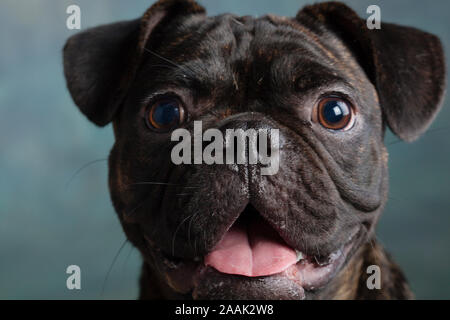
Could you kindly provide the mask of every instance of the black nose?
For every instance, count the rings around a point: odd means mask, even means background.
[[[218,128],[222,133],[226,141],[224,145],[224,154],[230,153],[234,154],[233,163],[240,164],[257,164],[252,160],[251,152],[268,156],[272,155],[272,145],[271,140],[273,136],[273,130],[278,130],[278,142],[281,141],[279,135],[281,134],[277,126],[276,122],[271,119],[267,116],[261,113],[255,112],[247,112],[234,115],[227,118],[218,123]],[[266,140],[262,145],[261,142],[262,139]],[[260,150],[263,145],[265,150]],[[239,148],[245,148],[243,150]]]

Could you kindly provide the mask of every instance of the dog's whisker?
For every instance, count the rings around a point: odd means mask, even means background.
[[[317,258],[317,256],[313,256],[316,263],[316,264],[320,264]]]
[[[110,265],[106,275],[102,286],[101,295],[103,297],[107,281],[110,274],[112,270],[114,265],[118,258],[121,252],[125,246],[128,241],[128,239],[125,239],[120,247],[118,251],[114,257],[112,262],[111,265]]]
[[[196,216],[200,211],[197,211],[197,212],[193,214],[189,222],[188,229],[188,242],[190,247],[192,248],[191,243],[191,227],[192,223]]]
[[[177,227],[174,233],[172,240],[172,256],[175,256],[175,246],[176,236],[179,230],[184,223],[185,222],[193,215],[189,215],[189,216],[182,220],[180,224]]]
[[[91,166],[91,165],[106,161],[109,160],[106,158],[102,158],[104,159],[99,159],[91,161],[85,164],[75,171],[68,180],[65,185],[65,186],[66,191],[67,189],[75,177],[79,174],[85,169]]]
[[[161,182],[136,182],[138,183],[134,183],[124,186],[127,187],[128,187],[136,185],[160,185],[175,186],[179,186],[180,184],[169,183]]]
[[[134,249],[136,249],[131,244],[130,249],[126,257],[122,267],[122,273],[124,273],[128,262],[131,255]]]
[[[195,238],[194,241],[194,251],[196,257],[197,255],[197,238]]]
[[[149,199],[147,196],[144,200],[139,203],[139,205],[138,205],[131,210],[127,212],[124,213],[125,216],[131,216],[134,212],[135,214],[135,211],[142,207]]]
[[[192,73],[189,75],[192,79],[194,73],[191,69],[185,66],[180,65],[176,63],[171,60],[166,58],[151,50],[147,48],[144,48],[145,51],[148,52],[158,58],[172,65],[173,66],[178,68],[184,72],[188,73]],[[189,72],[186,72],[187,71]]]
[[[206,233],[206,229],[203,229],[203,236],[204,248],[208,247],[207,246],[207,240]]]
[[[147,48],[144,48],[145,51],[148,52],[158,58],[178,68],[182,69],[183,67],[180,65],[176,63],[171,60],[166,58],[151,50]]]
[[[125,188],[128,188],[132,186],[139,185],[145,185],[168,186],[182,186],[182,184],[171,183],[159,182],[136,182],[138,183],[133,183],[125,186]],[[191,186],[185,186],[182,188],[189,189],[197,189],[201,187]]]
[[[172,69],[177,68],[177,66],[162,64],[153,64],[148,66],[151,68],[168,68]]]
[[[320,256],[320,251],[318,246],[316,242],[315,246],[316,250],[318,256]]]

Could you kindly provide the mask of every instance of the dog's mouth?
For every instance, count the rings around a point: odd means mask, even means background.
[[[205,276],[207,270],[211,271],[221,277],[232,277],[233,281],[257,279],[281,276],[293,282],[302,290],[313,290],[321,288],[328,284],[342,268],[352,250],[355,246],[359,229],[355,229],[349,236],[347,241],[332,253],[325,256],[308,255],[303,252],[289,246],[275,229],[267,222],[263,218],[253,206],[249,204],[224,234],[221,239],[209,253],[202,259],[197,259],[190,261],[175,259],[159,252],[163,262],[170,269],[167,275],[172,288],[185,292],[194,289],[199,279]],[[155,249],[154,243],[149,242],[150,246]]]
[[[227,231],[219,242],[215,247],[205,258],[204,262],[218,271],[227,274],[232,274],[250,277],[256,277],[267,276],[281,272],[297,262],[302,258],[302,253],[291,248],[285,243],[276,231],[257,214],[250,204]]]
[[[248,205],[239,217],[227,231],[220,241],[204,260],[205,265],[211,267],[224,274],[238,275],[248,277],[263,277],[278,274],[283,272],[290,277],[295,277],[296,282],[307,290],[321,287],[330,281],[340,269],[352,247],[354,233],[349,237],[347,242],[338,249],[327,256],[310,256],[289,246],[282,238],[276,230],[269,225],[258,213],[252,205]]]

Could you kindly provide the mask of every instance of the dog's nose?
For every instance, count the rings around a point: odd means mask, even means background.
[[[266,115],[256,112],[247,112],[234,115],[222,120],[219,124],[219,129],[225,138],[224,153],[226,156],[226,164],[249,165],[254,165],[258,168],[266,166],[271,166],[275,162],[278,169],[278,154],[280,147],[280,133],[278,128],[276,122]],[[263,174],[265,175],[266,170],[264,169]]]

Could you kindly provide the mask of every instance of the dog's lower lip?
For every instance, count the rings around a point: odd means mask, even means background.
[[[314,261],[309,257],[301,260],[287,269],[283,272],[286,276],[299,284],[306,290],[313,290],[325,286],[340,270],[346,259],[348,254],[353,246],[353,242],[349,240],[349,242],[336,251],[330,254],[327,258],[327,262],[323,263]]]

